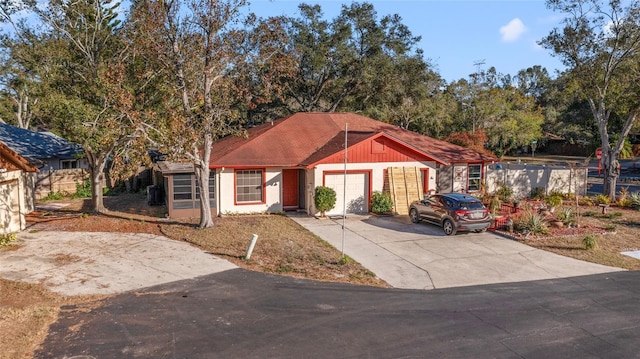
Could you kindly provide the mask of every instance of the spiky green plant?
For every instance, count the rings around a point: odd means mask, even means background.
[[[558,219],[564,223],[565,225],[569,225],[574,223],[575,222],[575,218],[573,209],[569,207],[564,207],[559,210],[557,214]]]
[[[539,214],[532,211],[524,211],[514,222],[514,230],[518,232],[524,233],[543,234],[548,234],[549,232],[548,228],[543,216]]]

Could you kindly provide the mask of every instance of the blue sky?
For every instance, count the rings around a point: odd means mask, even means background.
[[[559,59],[552,56],[548,50],[539,47],[536,42],[545,36],[555,27],[559,27],[563,16],[547,9],[544,0],[370,0],[380,17],[390,14],[398,13],[414,35],[420,35],[422,39],[419,45],[424,51],[425,57],[431,60],[442,77],[449,83],[466,77],[480,68],[487,69],[493,66],[499,73],[516,75],[519,70],[536,65],[546,67],[552,77],[555,72],[564,68]],[[327,18],[332,19],[339,13],[342,5],[352,3],[348,1],[329,0],[311,1],[285,0],[251,0],[250,10],[262,17],[278,15],[299,15],[297,8],[299,3],[320,4]]]

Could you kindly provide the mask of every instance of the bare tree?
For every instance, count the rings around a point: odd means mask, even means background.
[[[582,96],[587,100],[600,133],[602,152],[602,164],[604,172],[604,180],[603,193],[614,200],[617,178],[620,173],[618,158],[625,140],[638,116],[640,109],[640,97],[637,92],[637,84],[640,80],[638,61],[640,54],[640,4],[638,0],[628,1],[612,0],[608,1],[596,0],[547,0],[547,7],[567,15],[562,29],[555,29],[539,43],[557,54],[569,68],[573,79],[577,83]],[[622,123],[616,142],[611,144],[611,128],[614,123],[614,117],[620,118]]]
[[[170,94],[180,105],[181,110],[169,112],[168,121],[163,128],[165,132],[164,145],[178,157],[186,158],[193,162],[200,196],[200,228],[213,227],[209,196],[209,164],[214,141],[233,132],[232,120],[238,116],[232,108],[239,92],[233,84],[231,73],[241,62],[237,45],[242,32],[233,26],[239,23],[240,10],[245,4],[244,0],[219,1],[215,0],[197,0],[186,5],[179,1],[171,0],[149,0],[138,3],[133,9],[138,28],[140,45],[146,49],[149,61],[157,61],[167,79],[172,79]]]

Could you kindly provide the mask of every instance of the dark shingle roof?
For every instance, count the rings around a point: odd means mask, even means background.
[[[67,159],[75,158],[84,151],[79,145],[48,132],[40,132],[28,130],[5,124],[0,123],[0,142],[2,142],[21,156],[32,162],[39,162],[39,160],[45,160],[54,158]]]

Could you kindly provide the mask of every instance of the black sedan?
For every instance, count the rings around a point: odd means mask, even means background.
[[[478,198],[469,195],[457,193],[449,193],[447,194],[438,194],[432,195],[420,201],[416,201],[411,204],[409,214],[412,222],[417,223],[424,220],[442,227],[445,235],[453,235],[458,231],[473,231],[480,232],[485,231],[492,224],[492,217],[489,211]]]

